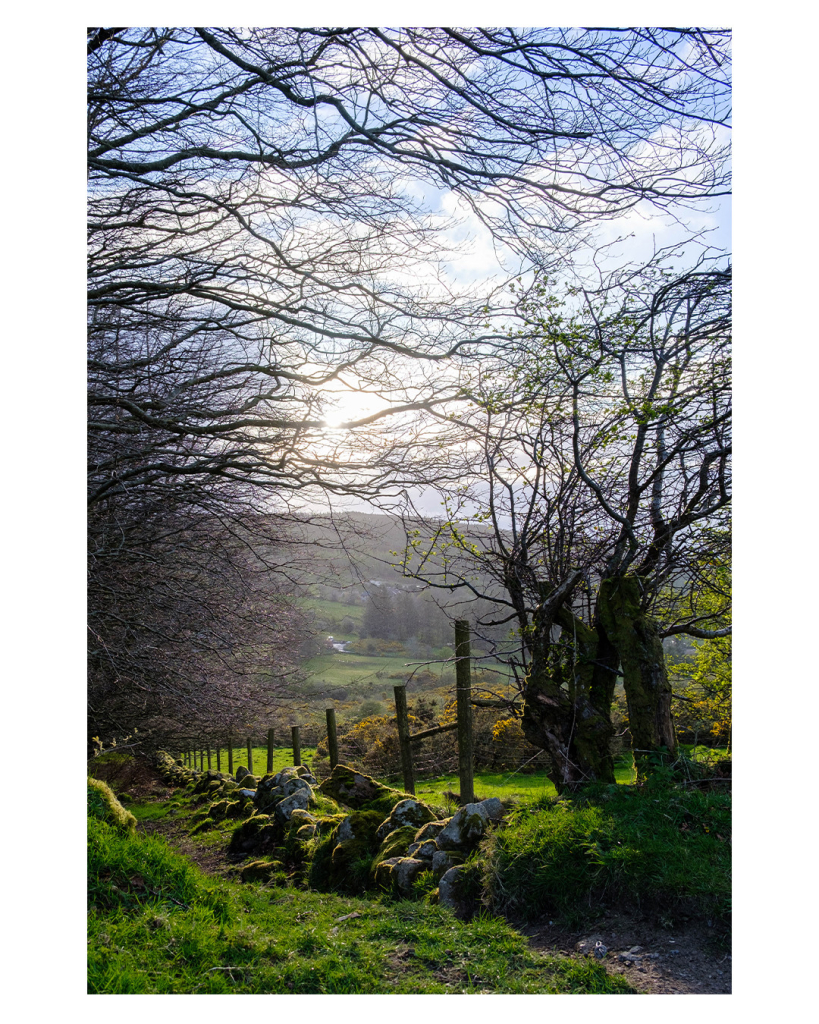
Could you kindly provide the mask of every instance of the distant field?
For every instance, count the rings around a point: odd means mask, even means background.
[[[312,658],[304,662],[302,667],[308,674],[309,681],[324,681],[331,687],[375,686],[380,683],[391,693],[391,688],[406,681],[416,668],[419,659],[414,659],[407,654],[380,656],[334,653]],[[445,684],[449,680],[454,682],[454,673],[451,665],[433,664],[427,668]]]
[[[364,611],[364,604],[348,604],[315,598],[305,598],[300,602],[304,607],[314,611],[326,618],[340,622],[343,618],[348,617],[358,626],[362,623]]]
[[[293,752],[291,746],[280,746],[274,748],[273,757],[273,772],[278,772],[283,768],[293,765]],[[255,775],[260,776],[266,774],[267,758],[267,746],[262,746],[252,746],[253,762],[252,770]],[[233,749],[233,763],[234,775],[240,766],[248,767],[248,763],[246,747],[235,745]],[[301,761],[309,764],[315,755],[316,746],[301,746]],[[228,772],[228,756],[226,747],[222,747],[220,753],[220,771]],[[211,768],[217,771],[217,760],[215,748],[211,748]],[[197,756],[197,769],[200,764]],[[204,765],[207,769],[207,759]]]

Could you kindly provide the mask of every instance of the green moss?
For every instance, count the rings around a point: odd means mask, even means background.
[[[412,825],[407,825],[392,832],[382,841],[373,859],[371,866],[371,872],[373,878],[378,865],[383,861],[392,857],[407,857],[407,850],[409,845],[414,842],[417,829]]]
[[[395,804],[404,799],[415,799],[410,795],[394,790],[379,783],[373,778],[345,765],[336,765],[330,777],[318,786],[321,793],[332,798],[342,805],[357,809],[374,811],[381,813],[382,819],[388,816]]]
[[[190,831],[190,835],[198,834],[208,830],[214,827],[216,823],[212,817],[206,817],[193,827]]]
[[[102,781],[89,777],[87,796],[89,816],[105,821],[121,830],[132,832],[136,826],[136,817],[124,808],[108,785]]]
[[[241,879],[244,883],[259,881],[266,883],[271,882],[278,884],[286,884],[287,876],[283,864],[277,860],[255,860],[245,865],[242,869],[240,875]]]

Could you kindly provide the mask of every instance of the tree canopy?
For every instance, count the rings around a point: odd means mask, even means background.
[[[419,483],[449,485],[458,472],[439,434],[425,432],[419,412],[439,421],[465,386],[455,371],[510,346],[503,319],[479,287],[462,283],[452,269],[458,216],[484,226],[508,267],[549,266],[583,242],[591,225],[645,203],[674,215],[727,193],[726,135],[729,101],[729,33],[703,29],[184,28],[93,28],[88,31],[88,219],[90,659],[92,729],[114,729],[138,715],[155,722],[195,710],[224,713],[257,699],[250,680],[260,651],[284,676],[299,629],[296,613],[267,584],[275,574],[282,592],[297,572],[283,544],[310,494],[375,496]],[[620,559],[662,561],[698,484],[675,467],[658,471],[678,503],[643,545],[643,503],[636,518],[583,481],[609,531],[620,529]],[[352,415],[344,433],[328,429],[327,408],[333,388],[369,394],[378,400],[365,415]],[[403,415],[399,445],[383,425]],[[582,463],[588,480],[600,486],[598,465]],[[632,405],[609,420],[635,418]]]

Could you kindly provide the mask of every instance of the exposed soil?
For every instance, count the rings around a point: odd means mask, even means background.
[[[729,949],[716,930],[705,923],[692,923],[669,930],[643,917],[626,913],[613,913],[598,921],[594,930],[568,931],[547,920],[525,925],[512,922],[519,932],[528,937],[532,948],[573,957],[596,956],[595,949],[598,942],[607,949],[600,959],[609,973],[622,975],[637,991],[650,994],[731,994],[732,961]],[[204,845],[191,840],[184,826],[171,817],[141,821],[138,828],[147,834],[159,835],[207,873],[223,876],[236,876],[236,859],[229,859],[224,847]],[[165,800],[174,793],[149,764],[137,759],[129,763],[126,779],[121,768],[110,781],[120,793],[125,791],[136,801]],[[103,779],[102,771],[94,773]]]
[[[639,917],[619,914],[609,916],[597,923],[594,931],[568,932],[544,921],[534,925],[519,926],[518,930],[529,938],[532,947],[574,957],[595,956],[595,945],[599,942],[607,949],[605,955],[600,958],[609,973],[621,975],[639,992],[654,994],[730,994],[732,957],[713,928],[693,924],[671,930],[661,928]]]

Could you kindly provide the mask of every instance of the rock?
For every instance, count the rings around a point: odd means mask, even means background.
[[[378,863],[375,868],[374,875],[375,882],[378,887],[385,889],[391,888],[392,884],[392,873],[395,866],[402,858],[396,856],[386,859]]]
[[[255,802],[258,809],[263,812],[268,812],[278,804],[299,793],[304,794],[304,798],[299,799],[287,806],[291,811],[297,808],[305,809],[313,799],[313,790],[306,778],[296,775],[293,769],[285,769],[274,776],[268,774],[259,782],[256,791]]]
[[[238,790],[238,796],[243,797],[247,799],[253,800],[256,795],[256,789],[247,789],[243,788]]]
[[[309,823],[302,825],[297,829],[296,838],[303,843],[312,839],[316,832],[317,828],[316,824],[312,823]]]
[[[378,863],[384,860],[410,855],[409,848],[414,837],[415,827],[410,825],[395,830],[385,837],[382,841],[373,860],[370,874],[374,876]]]
[[[284,785],[294,779],[301,779],[311,786],[315,786],[317,781],[310,771],[302,764],[297,766],[290,766],[280,770],[275,776],[265,776],[265,778],[272,778],[273,787]]]
[[[438,850],[433,854],[432,861],[432,869],[434,877],[439,878],[451,868],[461,863],[463,856],[453,851],[446,851]]]
[[[237,769],[235,773],[235,778],[237,782],[241,782],[246,776],[251,774],[248,768],[240,765]]]
[[[268,881],[276,875],[280,874],[284,875],[283,865],[278,861],[272,861],[256,860],[245,865],[241,870],[240,877],[243,882],[258,881]]]
[[[306,810],[301,808],[297,808],[292,811],[290,818],[291,822],[300,822],[303,824],[315,824],[316,818]]]
[[[382,815],[389,814],[394,806],[404,798],[404,794],[384,786],[372,778],[347,766],[339,764],[333,770],[331,775],[319,785],[319,791],[340,803],[355,809],[363,809],[382,810]]]
[[[421,843],[414,842],[407,848],[407,856],[413,857],[431,862],[436,852],[440,852],[434,839],[428,839]]]
[[[493,821],[498,821],[504,816],[505,812],[501,800],[496,797],[491,797],[479,802],[479,806],[485,810],[489,818]]]
[[[409,798],[400,801],[392,808],[389,817],[380,825],[376,834],[379,839],[385,838],[389,833],[406,826],[413,825],[416,829],[427,823],[434,821],[435,815],[425,804],[413,798]]]
[[[480,803],[470,803],[459,809],[446,826],[439,834],[436,839],[438,849],[470,849],[476,846],[485,833],[491,819],[488,811],[484,805],[490,801],[485,801]]]
[[[452,818],[446,818],[448,819],[431,821],[422,826],[414,836],[414,841],[419,843],[429,839],[435,839],[443,830]]]
[[[605,957],[608,951],[607,947],[600,941],[598,940],[595,944],[593,951],[594,955],[599,959],[601,959]]]
[[[456,896],[456,892],[459,879],[465,869],[465,865],[458,865],[450,868],[442,875],[439,881],[438,891],[439,895],[439,903],[453,908],[457,908],[458,902]]]
[[[396,891],[403,896],[411,895],[413,881],[422,871],[428,869],[428,863],[409,857],[391,857],[380,862],[376,867],[374,874],[375,883],[379,888]]]
[[[309,794],[303,790],[298,790],[283,800],[282,800],[275,805],[274,812],[277,819],[283,822],[289,821],[293,812],[297,810],[302,810],[306,811],[309,801]]]
[[[398,858],[392,870],[392,877],[399,892],[403,895],[410,895],[413,881],[421,872],[429,868],[428,863],[411,857]]]
[[[232,835],[228,850],[230,854],[243,853],[261,853],[276,846],[283,838],[281,826],[277,824],[274,818],[266,815],[255,815],[236,828]]]

